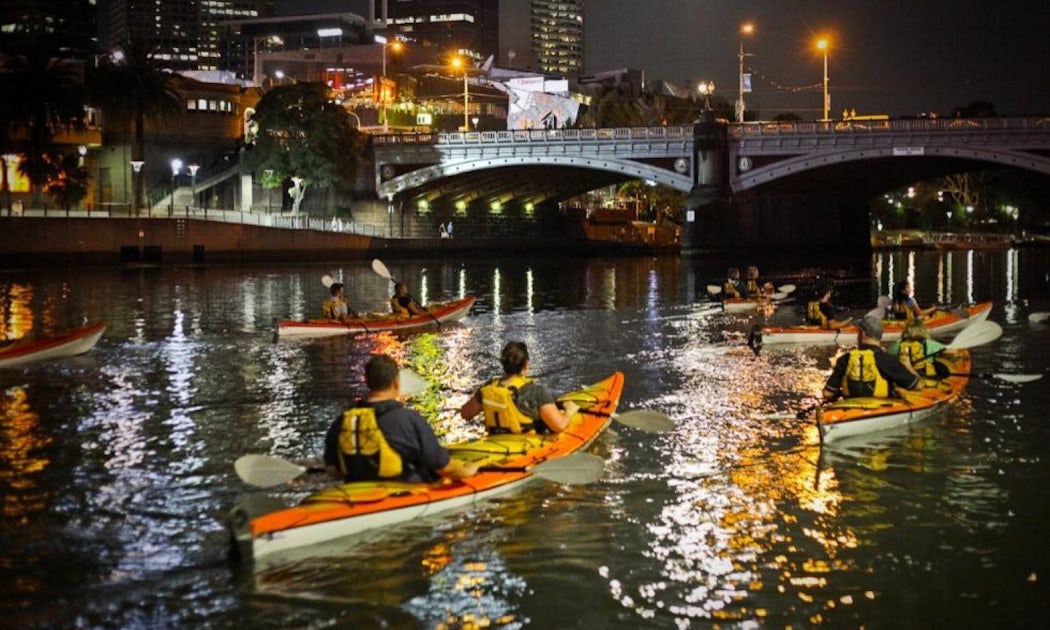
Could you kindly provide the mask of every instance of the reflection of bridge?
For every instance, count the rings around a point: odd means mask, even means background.
[[[1050,118],[989,118],[722,124],[650,128],[529,130],[385,136],[373,138],[376,189],[381,198],[397,198],[403,206],[441,208],[491,207],[512,208],[559,202],[604,185],[635,179],[649,180],[686,192],[703,188],[718,189],[738,212],[744,203],[760,214],[783,207],[783,198],[771,204],[768,195],[813,195],[858,201],[901,185],[945,174],[988,168],[1024,169],[1050,176]]]

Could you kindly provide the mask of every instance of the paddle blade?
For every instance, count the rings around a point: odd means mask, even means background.
[[[1047,321],[1050,317],[1050,312],[1035,312],[1029,314],[1028,319],[1030,323],[1041,323]]]
[[[635,410],[626,412],[622,414],[614,414],[612,419],[625,426],[652,433],[662,433],[672,431],[675,426],[673,422],[667,415],[657,411],[647,410]]]
[[[1026,383],[1041,379],[1044,374],[1020,374],[998,373],[994,373],[989,376],[997,379],[1012,383]]]
[[[307,470],[301,466],[280,458],[266,455],[251,454],[240,457],[235,462],[234,467],[239,478],[247,484],[265,488],[287,483]]]
[[[585,453],[575,453],[566,456],[546,461],[532,467],[531,472],[537,477],[558,483],[570,485],[596,482],[602,477],[604,470],[604,460],[596,455]]]
[[[778,292],[786,293],[790,293],[795,291],[797,287],[793,284],[788,284],[777,287]]]
[[[997,323],[988,320],[972,324],[958,333],[954,339],[946,348],[948,350],[957,350],[970,348],[992,342],[1000,337],[1003,332],[1002,328]]]
[[[412,397],[427,389],[429,385],[422,377],[413,371],[407,368],[402,368],[399,373],[400,377],[400,393],[407,397]]]
[[[371,266],[374,272],[383,277],[391,281],[392,277],[386,266],[381,260],[377,259],[373,259]]]
[[[334,284],[334,280],[331,275],[326,274],[321,277],[321,282],[326,288],[330,288]]]
[[[719,295],[722,291],[722,287],[715,285],[707,285],[707,291],[712,295]]]
[[[775,292],[770,295],[771,299],[776,301],[784,299],[788,297],[788,292]]]

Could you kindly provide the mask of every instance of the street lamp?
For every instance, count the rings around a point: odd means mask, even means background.
[[[140,180],[140,174],[145,162],[142,160],[131,160],[130,163],[133,169],[133,194],[135,215],[138,216],[140,206],[139,202],[140,198],[139,192]]]
[[[753,23],[745,23],[740,27],[739,48],[739,52],[738,56],[739,62],[739,87],[737,107],[737,123],[744,123],[744,115],[745,109],[744,98],[745,86],[744,63],[745,55],[743,43],[745,35],[751,35],[755,30]],[[750,86],[748,86],[748,91],[750,91]]]
[[[191,196],[192,198],[191,207],[195,207],[197,204],[195,185],[196,175],[200,166],[197,164],[189,164],[187,167],[191,175]]]
[[[464,132],[470,130],[468,110],[469,104],[468,77],[468,65],[465,58],[458,56],[452,59],[452,66],[455,68],[462,68],[463,72],[463,96],[464,102],[463,125]]]
[[[273,34],[268,35],[253,37],[253,82],[256,86],[260,86],[261,76],[261,68],[258,56],[258,45],[261,40],[270,44],[283,45],[283,40],[280,36]]]
[[[386,61],[387,57],[388,40],[384,36],[378,35],[374,35],[374,41],[382,46],[382,72],[378,95],[380,102],[380,116],[384,130],[386,131],[388,124],[386,112],[386,106],[387,96],[386,91],[387,65]],[[396,40],[389,43],[389,46],[395,53],[401,49],[401,43]]]
[[[710,81],[706,82],[702,81],[697,85],[698,93],[703,97],[705,110],[710,110],[710,97],[713,93],[715,89],[715,84]]]
[[[476,132],[477,130],[480,119],[480,116],[473,116],[471,119],[473,124],[473,128]]]
[[[173,216],[174,208],[174,202],[176,178],[183,165],[181,159],[176,158],[171,160],[170,166],[172,170],[172,174],[170,190],[169,211],[169,217]]]
[[[829,121],[830,99],[828,88],[828,53],[829,43],[827,39],[821,39],[816,42],[816,47],[823,52],[823,116],[822,121]]]

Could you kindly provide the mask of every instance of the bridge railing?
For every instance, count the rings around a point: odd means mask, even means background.
[[[853,121],[845,120],[789,122],[762,121],[728,124],[728,134],[732,137],[858,133],[873,133],[889,131],[910,132],[938,131],[961,132],[1016,130],[1029,130],[1050,131],[1050,116],[1031,117],[898,119]],[[693,126],[659,126],[654,127],[554,129],[542,129],[373,135],[372,142],[378,145],[458,144],[465,145],[553,142],[561,143],[630,140],[692,138]]]

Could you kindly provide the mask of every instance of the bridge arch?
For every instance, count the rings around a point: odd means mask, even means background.
[[[377,193],[382,197],[399,194],[432,184],[443,179],[508,167],[523,166],[560,166],[597,171],[623,176],[623,180],[634,179],[650,180],[688,193],[692,186],[691,175],[674,172],[663,167],[634,160],[604,157],[557,156],[544,155],[540,156],[521,156],[489,157],[436,164],[396,176],[380,183],[377,187]]]

